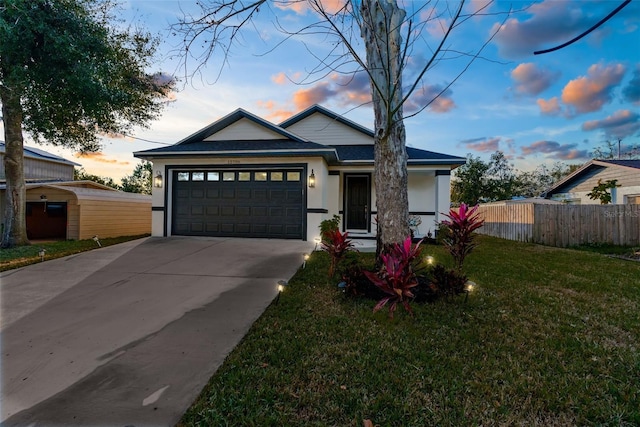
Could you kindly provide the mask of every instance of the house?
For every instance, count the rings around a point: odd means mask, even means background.
[[[546,198],[574,204],[600,204],[599,199],[593,200],[586,196],[598,185],[598,181],[604,182],[616,179],[618,187],[611,189],[612,204],[640,204],[640,160],[591,160],[581,167],[552,186],[546,194]]]
[[[152,236],[182,235],[298,239],[313,241],[318,239],[320,221],[341,215],[341,228],[357,239],[375,240],[375,186],[373,181],[374,159],[373,131],[320,106],[315,105],[276,125],[242,109],[237,110],[171,146],[136,152],[133,156],[153,162],[154,173]],[[420,217],[419,235],[434,231],[436,222],[441,220],[441,212],[448,212],[450,204],[450,171],[466,161],[462,158],[408,147],[408,190],[410,214]]]
[[[57,239],[76,240],[89,239],[96,235],[102,238],[146,234],[151,233],[151,197],[146,195],[127,193],[90,181],[73,181],[75,163],[42,150],[30,147],[24,147],[24,161],[26,188],[26,218],[27,236],[30,240],[45,239]],[[0,170],[0,224],[4,224],[6,180],[3,161]],[[0,156],[4,158],[4,144],[0,143]]]
[[[39,149],[31,147],[24,147],[23,151],[24,155],[24,170],[26,182],[63,181],[72,181],[74,178],[74,167],[80,165],[71,161]],[[0,183],[4,183],[6,180],[4,161],[5,153],[5,145],[3,141],[0,141]]]

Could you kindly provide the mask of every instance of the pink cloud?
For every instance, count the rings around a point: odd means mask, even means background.
[[[85,152],[87,153],[80,152],[76,152],[73,157],[86,159],[102,163],[124,165],[128,165],[131,163],[127,161],[120,161],[116,159],[107,158],[104,153],[100,152]]]
[[[502,25],[496,23],[492,29],[492,33],[499,28],[500,30],[495,39],[500,53],[503,57],[514,59],[530,56],[535,51],[545,47],[549,47],[567,41],[586,28],[588,28],[603,16],[597,4],[589,3],[595,7],[585,8],[581,2],[547,0],[540,3],[535,3],[526,10],[527,18],[521,21],[515,18],[510,19]]]
[[[619,110],[604,119],[600,120],[587,121],[582,125],[582,129],[586,131],[598,130],[599,129],[603,131],[607,137],[618,139],[622,139],[635,134],[640,130],[640,114],[628,110]]]
[[[563,103],[567,104],[577,113],[585,113],[597,111],[601,109],[603,105],[611,101],[613,89],[619,84],[623,77],[626,70],[623,64],[613,64],[606,66],[599,64],[594,64],[588,68],[587,76],[582,76],[569,82],[564,88],[562,92],[562,99]]]
[[[473,150],[479,152],[494,152],[499,150],[500,137],[486,138],[485,137],[462,141],[462,144],[468,149]]]
[[[309,3],[305,1],[295,0],[281,0],[273,2],[274,6],[282,10],[288,10],[300,15],[306,14],[308,10],[313,10],[313,6]],[[346,5],[346,0],[320,0],[320,4],[324,10],[331,14],[337,13]]]
[[[515,89],[517,93],[527,95],[537,95],[539,94],[548,88],[556,81],[560,73],[538,68],[534,63],[522,63],[512,70],[511,77],[516,83]]]
[[[279,85],[283,85],[289,82],[289,80],[284,72],[281,72],[271,77],[271,79],[275,84]]]
[[[556,96],[548,100],[540,99],[536,101],[539,107],[542,114],[546,115],[550,115],[552,116],[561,114],[561,108],[559,102],[559,100]]]
[[[409,114],[417,112],[426,105],[430,105],[426,108],[430,111],[436,113],[445,113],[450,111],[457,106],[451,97],[452,93],[451,89],[447,89],[442,92],[445,86],[435,85],[427,85],[415,91],[413,95],[408,99],[404,106],[404,111]]]
[[[548,159],[568,160],[585,159],[589,158],[589,154],[587,150],[580,150],[576,148],[578,144],[563,144],[553,141],[542,140],[533,143],[530,145],[521,147],[522,154],[526,156],[528,155],[545,154]]]

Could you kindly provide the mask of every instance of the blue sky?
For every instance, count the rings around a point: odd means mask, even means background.
[[[405,121],[408,146],[462,156],[470,153],[486,159],[496,150],[502,150],[519,170],[530,170],[543,163],[550,165],[557,161],[581,163],[589,159],[593,148],[622,137],[624,145],[640,145],[640,2],[632,2],[602,27],[571,46],[545,55],[533,55],[534,51],[555,46],[578,35],[619,5],[620,1],[565,1],[548,0],[540,2],[494,2],[484,11],[493,13],[510,8],[525,9],[510,16],[482,54],[442,97],[425,110]],[[291,31],[314,19],[314,13],[303,8],[279,8],[275,3],[261,10],[253,26],[246,30],[221,68],[221,57],[215,57],[194,80],[186,80],[175,55],[180,39],[171,35],[168,27],[181,17],[183,11],[198,13],[194,1],[130,0],[123,5],[125,22],[142,24],[162,36],[161,53],[152,70],[172,74],[182,79],[172,101],[159,120],[133,134],[137,138],[163,143],[173,143],[240,107],[276,123],[317,102],[369,128],[374,124],[371,104],[360,105],[369,99],[369,89],[364,74],[356,74],[353,78],[337,73],[308,76],[318,63],[312,54],[322,57],[331,45],[331,39],[321,35],[295,37],[282,43],[285,36],[274,27],[274,17]],[[70,151],[48,146],[40,147],[82,164],[87,172],[119,179],[133,170],[138,161],[131,153],[161,145],[132,138],[104,138],[104,150],[82,158]],[[448,46],[456,51],[475,51],[501,24],[505,15],[489,14],[468,20],[457,31]],[[411,114],[422,99],[444,87],[461,71],[465,61],[450,59],[441,62],[427,73],[418,91],[405,108],[405,115]],[[446,14],[421,29],[421,40],[427,44],[415,46],[405,80],[406,85],[427,56],[426,45],[433,46],[439,36],[441,23],[446,23]],[[465,10],[469,12],[483,6],[487,1],[478,0],[469,2]],[[424,2],[405,1],[409,13],[423,6]],[[417,11],[424,16],[432,9],[428,7]],[[440,6],[451,6],[453,2],[440,2]],[[327,5],[340,0],[324,0]]]

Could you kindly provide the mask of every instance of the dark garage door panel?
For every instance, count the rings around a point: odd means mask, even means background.
[[[177,171],[173,179],[174,190],[172,234],[181,235],[232,237],[281,238],[303,239],[304,189],[302,181],[198,181],[177,181]]]

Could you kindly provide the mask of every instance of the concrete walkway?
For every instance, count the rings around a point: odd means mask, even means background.
[[[208,238],[148,238],[1,273],[2,321],[0,338],[2,346],[2,425],[129,426],[173,426],[197,396],[211,376],[277,294],[276,281],[290,278],[302,263],[302,254],[313,249],[313,243],[299,241]]]

